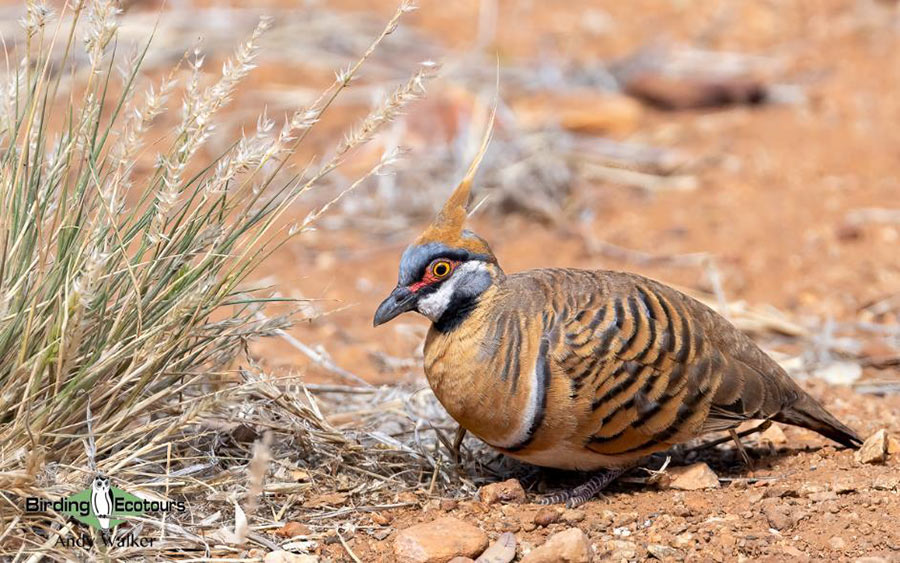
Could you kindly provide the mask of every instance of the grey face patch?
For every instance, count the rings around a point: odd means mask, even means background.
[[[406,286],[420,280],[425,270],[434,258],[450,251],[451,249],[442,243],[433,242],[423,245],[411,245],[402,253],[399,269],[399,284]]]
[[[399,285],[406,286],[422,279],[428,265],[437,258],[446,258],[460,262],[465,262],[470,260],[493,261],[491,256],[480,254],[474,254],[464,249],[452,248],[442,243],[436,242],[432,242],[422,245],[411,245],[406,249],[401,257],[399,272]]]
[[[435,291],[421,297],[417,303],[417,310],[433,322],[438,322],[449,309],[465,301],[476,298],[491,285],[492,281],[487,264],[479,260],[470,260],[461,264],[450,278]]]

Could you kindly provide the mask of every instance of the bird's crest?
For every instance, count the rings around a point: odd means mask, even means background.
[[[463,179],[449,197],[433,222],[417,240],[416,244],[422,245],[432,242],[439,242],[453,248],[462,248],[478,253],[483,252],[483,242],[477,237],[467,236],[464,232],[464,226],[467,215],[472,184],[480,164],[491,140],[497,105],[495,98],[479,150],[473,159]]]

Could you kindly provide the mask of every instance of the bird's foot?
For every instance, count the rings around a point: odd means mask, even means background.
[[[457,429],[451,449],[451,457],[455,465],[461,466],[462,464],[461,446],[467,432],[465,428],[460,425]]]
[[[754,470],[754,465],[752,459],[740,440],[740,437],[734,428],[729,429],[729,434],[735,444],[736,448],[745,464],[750,470]]]
[[[772,424],[772,420],[766,420],[755,427],[738,433],[733,429],[729,429],[729,436],[709,441],[689,449],[685,450],[685,454],[692,452],[697,452],[712,448],[729,441],[734,441],[739,453],[746,464],[752,469],[753,465],[752,460],[740,441],[740,439],[756,433],[760,433],[769,428]]]
[[[556,493],[542,497],[538,501],[538,503],[544,505],[564,503],[567,508],[574,508],[586,502],[592,498],[616,479],[626,470],[623,469],[607,469],[596,473],[590,477],[587,481],[578,486],[560,491]]]

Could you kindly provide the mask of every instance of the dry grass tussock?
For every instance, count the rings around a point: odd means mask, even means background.
[[[7,71],[0,86],[0,505],[0,556],[23,557],[40,553],[60,558],[85,557],[101,548],[59,548],[59,542],[87,529],[62,515],[24,513],[23,497],[60,498],[84,489],[96,470],[112,476],[114,485],[149,498],[185,500],[189,510],[160,519],[138,518],[115,533],[155,536],[154,551],[171,554],[187,546],[203,557],[233,553],[252,543],[273,547],[257,530],[281,517],[299,498],[350,471],[393,480],[390,459],[428,456],[391,443],[368,453],[360,441],[329,425],[311,396],[298,386],[270,382],[251,371],[234,372],[249,339],[274,333],[293,319],[259,316],[271,297],[246,282],[255,267],[283,243],[311,228],[333,202],[372,176],[388,171],[399,154],[393,151],[301,222],[287,223],[284,211],[342,164],[420,93],[437,68],[424,63],[324,156],[297,172],[287,162],[373,52],[413,7],[405,1],[356,62],[338,72],[334,81],[311,105],[296,109],[279,124],[261,111],[255,132],[238,137],[217,159],[202,156],[220,113],[254,65],[260,38],[273,22],[262,19],[210,83],[205,78],[202,52],[189,49],[178,66],[154,81],[141,74],[141,64],[153,41],[131,58],[119,52],[116,3],[106,0],[68,3],[57,13],[30,1],[21,22],[21,37],[7,49]],[[161,139],[150,133],[155,118],[180,102],[180,122]],[[134,161],[145,151],[156,152],[156,165],[148,176],[134,174]],[[153,556],[145,548],[107,548],[110,557]],[[270,428],[254,447],[237,428]],[[284,470],[308,470],[309,479],[285,480]],[[282,505],[275,511],[269,495],[276,494]]]

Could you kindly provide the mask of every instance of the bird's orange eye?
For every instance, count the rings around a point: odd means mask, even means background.
[[[434,276],[438,278],[442,278],[448,275],[452,271],[452,266],[450,262],[445,260],[441,260],[434,263],[432,267],[432,272]]]

